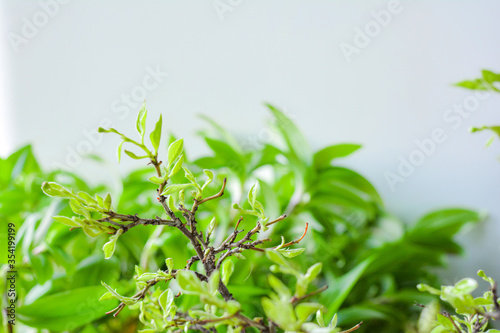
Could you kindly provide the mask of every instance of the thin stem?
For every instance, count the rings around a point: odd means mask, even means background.
[[[339,333],[349,333],[354,331],[358,329],[363,323],[364,322],[360,322],[360,323],[349,329],[341,332]]]
[[[290,302],[292,303],[296,303],[301,301],[306,298],[313,296],[322,292],[326,290],[329,287],[326,285],[322,287],[321,288],[314,291],[310,293],[300,297],[292,297],[292,298]]]
[[[306,224],[305,229],[303,234],[300,238],[285,244],[279,247],[282,248],[287,247],[298,243],[304,238],[308,230],[308,224],[306,221]]]

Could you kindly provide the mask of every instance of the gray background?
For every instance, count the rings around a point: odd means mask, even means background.
[[[117,139],[107,135],[102,142],[89,143],[84,132],[93,132],[105,118],[120,128],[133,131],[137,107],[125,107],[120,96],[134,92],[139,95],[149,67],[168,74],[157,87],[146,92],[151,128],[159,113],[163,114],[165,128],[184,138],[191,155],[198,155],[207,149],[194,132],[205,125],[195,115],[205,113],[250,142],[266,140],[270,133],[266,125],[269,114],[262,104],[265,100],[285,109],[317,149],[330,143],[353,142],[364,144],[364,149],[342,162],[365,175],[374,183],[392,212],[409,223],[430,210],[450,206],[464,206],[483,210],[491,214],[488,221],[462,235],[461,240],[466,243],[466,256],[452,259],[450,269],[443,273],[450,284],[465,275],[473,276],[480,267],[500,279],[500,268],[497,264],[500,209],[498,141],[486,150],[483,145],[490,135],[467,133],[470,126],[496,123],[500,95],[489,96],[457,126],[443,118],[449,109],[473,96],[472,92],[453,87],[451,83],[478,76],[482,68],[500,71],[500,46],[498,42],[500,1],[407,1],[399,5],[403,12],[392,16],[390,21],[349,63],[341,50],[341,42],[352,44],[358,29],[373,21],[372,11],[387,10],[389,1],[152,1],[72,1],[54,6],[54,1],[3,0],[0,5],[1,21],[0,150],[3,156],[22,144],[34,142],[36,152],[46,168],[68,163],[73,150],[87,146],[92,152],[105,157],[114,165]],[[428,139],[437,127],[447,136],[414,172],[392,190],[384,176],[387,171],[397,172],[400,156],[406,158],[418,148],[414,141]],[[91,163],[72,163],[74,171],[101,179],[109,176]],[[41,24],[36,33],[19,45],[11,41],[36,19]],[[232,9],[220,15],[214,6],[224,4]],[[52,16],[43,22],[43,7],[52,9]],[[119,167],[121,172],[135,164],[125,160]]]

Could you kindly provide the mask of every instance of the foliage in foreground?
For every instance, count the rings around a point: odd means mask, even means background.
[[[444,253],[459,253],[460,248],[452,238],[465,224],[480,220],[477,213],[463,209],[448,209],[428,214],[416,223],[407,225],[387,212],[378,193],[368,181],[351,169],[338,166],[339,161],[359,149],[360,145],[350,144],[331,145],[313,153],[296,127],[284,114],[271,107],[275,120],[268,128],[277,141],[251,144],[246,140],[236,139],[212,121],[212,130],[203,131],[202,135],[213,154],[191,162],[184,151],[184,163],[198,180],[205,176],[202,169],[216,169],[218,174],[204,190],[217,194],[225,176],[232,180],[223,197],[204,203],[204,215],[198,217],[199,230],[207,230],[214,215],[221,235],[232,232],[240,212],[230,209],[234,202],[244,211],[252,208],[244,194],[258,181],[260,189],[256,196],[272,217],[286,211],[287,219],[274,225],[265,235],[277,240],[281,234],[291,240],[303,232],[303,221],[309,221],[309,233],[301,242],[308,253],[294,261],[297,271],[304,272],[316,262],[324,262],[316,289],[329,285],[328,289],[315,296],[326,306],[325,315],[328,322],[337,311],[339,325],[350,327],[364,320],[362,331],[402,332],[416,311],[415,300],[426,305],[431,298],[415,291],[415,285],[421,281],[435,285],[439,283],[428,267],[442,265]],[[135,264],[145,271],[166,270],[165,258],[172,257],[176,263],[184,263],[193,255],[179,233],[167,232],[166,226],[132,228],[121,235],[112,259],[104,260],[101,248],[108,242],[108,250],[115,243],[104,236],[91,238],[60,223],[51,223],[51,216],[58,215],[85,224],[85,215],[75,216],[66,201],[50,200],[39,191],[42,180],[55,181],[78,192],[99,193],[104,204],[108,192],[112,193],[114,210],[150,217],[159,214],[154,184],[146,180],[151,174],[151,168],[138,169],[118,180],[116,187],[92,186],[72,173],[58,171],[47,173],[41,171],[29,147],[25,147],[1,162],[0,217],[18,225],[17,257],[19,264],[18,294],[19,324],[59,331],[67,329],[78,332],[135,332],[142,324],[137,320],[139,309],[123,308],[119,317],[103,316],[106,311],[118,305],[117,300],[97,301],[105,288],[99,282],[104,281],[125,295],[133,295],[135,287],[134,270]],[[239,260],[230,280],[230,290],[237,294],[244,313],[257,317],[265,316],[259,298],[273,292],[269,285],[268,258],[255,251],[246,252],[247,260]],[[175,300],[185,309],[193,305],[192,296],[186,295]],[[189,183],[181,170],[171,180],[176,183]],[[256,221],[247,215],[240,225],[252,229]],[[293,276],[277,273],[286,285],[295,284]],[[0,230],[0,236],[5,237],[6,230]],[[86,227],[89,233],[97,232]]]
[[[114,253],[117,241],[121,235],[138,226],[167,226],[177,230],[185,236],[185,242],[191,245],[195,252],[184,266],[174,264],[172,257],[165,260],[166,269],[160,269],[155,272],[143,272],[142,267],[136,266],[135,282],[139,291],[130,297],[123,296],[106,283],[102,282],[107,291],[100,300],[116,299],[120,304],[106,314],[117,316],[126,306],[138,308],[140,312],[139,318],[145,328],[139,332],[145,333],[184,330],[214,331],[221,326],[232,332],[239,332],[251,326],[262,332],[275,332],[278,328],[288,332],[338,332],[335,318],[327,328],[324,323],[321,304],[304,301],[323,290],[311,290],[310,285],[321,271],[322,263],[315,263],[303,273],[284,257],[294,258],[304,250],[288,248],[303,239],[307,231],[307,225],[302,238],[286,243],[283,236],[281,245],[262,248],[262,244],[271,240],[267,238],[256,238],[260,232],[285,219],[285,214],[271,221],[265,214],[264,207],[257,199],[256,185],[248,192],[248,202],[251,208],[247,210],[239,209],[241,214],[258,218],[242,238],[238,235],[245,230],[239,228],[244,216],[240,217],[235,223],[234,230],[222,241],[216,241],[221,235],[214,216],[205,232],[198,224],[198,216],[203,213],[203,204],[220,198],[224,193],[226,182],[225,177],[219,192],[209,195],[205,189],[214,179],[213,171],[203,169],[206,179],[202,185],[184,164],[183,141],[179,139],[170,144],[165,162],[159,161],[158,154],[162,125],[162,116],[149,136],[154,150],[150,150],[144,142],[146,131],[146,109],[144,104],[137,118],[137,129],[141,141],[136,141],[114,129],[99,129],[100,132],[110,132],[118,134],[123,140],[119,147],[119,157],[124,143],[129,143],[142,150],[141,156],[125,149],[127,155],[136,160],[146,159],[155,169],[156,175],[148,179],[157,186],[158,200],[164,210],[165,217],[143,218],[135,214],[122,214],[113,210],[111,196],[102,197],[82,192],[76,193],[54,182],[43,182],[42,189],[47,195],[69,199],[71,209],[78,215],[73,217],[55,216],[55,220],[74,228],[81,228],[88,236],[95,237],[103,233],[112,234],[103,247],[105,258],[110,259]],[[293,292],[275,275],[268,275],[268,282],[274,292],[262,299],[262,308],[267,318],[249,317],[244,314],[238,301],[228,289],[228,284],[235,266],[230,257],[245,259],[242,253],[250,250],[264,252],[274,264],[271,269],[274,273],[293,276],[296,280]],[[177,299],[189,295],[197,305],[182,306]],[[177,183],[171,180],[183,169],[185,181]],[[191,270],[195,262],[201,262],[203,270]],[[317,324],[309,320],[314,314]],[[174,280],[178,282],[173,287],[169,284]],[[184,192],[188,189],[192,190],[189,196]]]
[[[477,289],[478,285],[475,279],[467,278],[462,279],[453,286],[443,286],[439,290],[425,284],[418,285],[419,290],[428,292],[432,294],[440,296],[441,300],[449,304],[457,314],[452,315],[445,311],[439,312],[439,306],[433,303],[430,307],[425,307],[421,318],[422,326],[426,326],[425,331],[422,327],[422,332],[441,333],[500,333],[500,330],[492,329],[487,330],[489,319],[500,319],[500,311],[499,298],[497,294],[497,283],[491,278],[486,276],[482,270],[477,273],[482,279],[490,284],[490,290],[486,292],[480,297],[473,297],[472,292]]]

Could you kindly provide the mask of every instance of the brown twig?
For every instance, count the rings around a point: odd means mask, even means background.
[[[226,186],[227,178],[224,178],[221,190],[216,194],[209,197],[205,198],[200,201],[195,201],[195,205],[198,206],[208,201],[221,197],[224,193],[225,188]]]
[[[349,329],[341,332],[339,333],[349,333],[354,331],[358,329],[363,323],[364,322],[360,322],[360,323]]]
[[[305,229],[303,235],[299,238],[286,244],[278,246],[281,248],[284,248],[298,243],[304,238],[308,230],[308,224],[306,221]],[[276,249],[277,247],[273,248]]]
[[[322,292],[326,290],[329,287],[326,285],[310,293],[299,297],[293,296],[291,300],[290,299],[290,303],[296,303],[301,301],[306,298],[313,296]]]
[[[276,219],[266,224],[266,226],[269,226],[281,221],[285,219],[287,216],[288,215],[284,214],[282,215]]]

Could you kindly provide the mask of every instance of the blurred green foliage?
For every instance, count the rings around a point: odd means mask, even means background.
[[[451,314],[445,311],[439,312],[439,305],[435,302],[424,308],[419,323],[419,332],[442,333],[453,333],[457,332],[468,333],[500,333],[500,330],[494,329],[488,329],[488,324],[491,319],[495,320],[500,318],[500,310],[499,299],[497,293],[497,283],[481,270],[477,274],[490,285],[490,290],[475,298],[472,294],[478,287],[478,283],[473,278],[465,278],[460,280],[453,286],[441,286],[441,289],[437,289],[425,284],[420,284],[417,286],[419,290],[439,296],[441,300],[451,307],[456,314]]]
[[[253,144],[243,143],[207,117],[208,128],[200,133],[209,148],[207,155],[195,160],[183,158],[196,177],[203,177],[203,169],[217,170],[217,177],[207,189],[215,193],[224,176],[229,179],[226,195],[216,202],[207,202],[204,212],[198,218],[201,229],[206,229],[214,215],[222,231],[213,237],[219,241],[232,229],[240,211],[230,208],[236,203],[242,210],[251,209],[245,194],[258,182],[257,199],[262,202],[268,216],[276,217],[285,212],[289,217],[264,235],[275,238],[295,239],[303,233],[304,222],[309,222],[309,232],[301,244],[307,249],[297,262],[303,271],[319,260],[323,265],[318,286],[328,285],[328,289],[317,296],[320,302],[329,305],[325,315],[327,322],[338,312],[338,325],[348,328],[363,320],[362,332],[402,332],[416,315],[415,301],[426,304],[433,298],[418,292],[415,287],[418,283],[439,284],[433,268],[443,266],[445,254],[458,254],[462,249],[453,239],[463,226],[480,220],[478,213],[467,209],[453,208],[432,212],[409,226],[386,211],[381,197],[371,183],[354,170],[341,166],[342,159],[359,149],[356,144],[336,144],[314,152],[293,122],[275,107],[268,105],[273,117],[267,128],[275,139]],[[150,272],[165,266],[165,258],[172,258],[177,262],[186,262],[193,254],[179,234],[164,227],[148,227],[134,228],[120,237],[113,258],[105,260],[101,249],[108,237],[90,238],[78,230],[70,231],[67,225],[52,222],[51,216],[73,216],[67,203],[46,197],[40,189],[43,181],[55,181],[74,190],[105,195],[112,190],[106,185],[91,186],[74,173],[60,171],[44,172],[38,164],[29,145],[0,161],[0,219],[16,225],[16,257],[18,306],[16,330],[29,333],[29,327],[57,332],[67,330],[74,332],[134,332],[141,327],[137,310],[124,309],[117,319],[103,314],[117,305],[115,300],[96,301],[106,290],[101,281],[118,288],[121,294],[131,294],[134,289],[134,265]],[[267,280],[269,261],[262,253],[246,253],[247,260],[237,260],[229,285],[230,291],[237,296],[245,314],[250,317],[262,316],[260,298],[272,293]],[[135,170],[121,179],[121,193],[113,193],[115,211],[147,217],[161,214],[161,208],[156,201],[156,185],[147,180],[154,175],[150,167]],[[2,265],[1,293],[6,291],[5,276],[7,266]],[[0,230],[2,245],[7,238],[7,226]],[[184,178],[180,173],[172,177],[173,183],[181,183]],[[242,224],[253,225],[256,221],[246,217]],[[291,283],[286,276],[279,276],[285,284]],[[8,262],[2,252],[2,263]],[[6,319],[4,315],[1,323],[5,327]],[[166,150],[167,144],[158,148]]]

